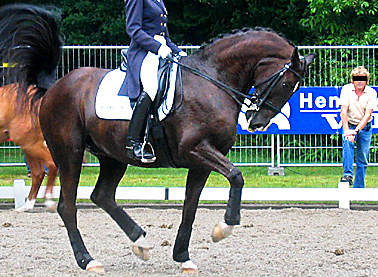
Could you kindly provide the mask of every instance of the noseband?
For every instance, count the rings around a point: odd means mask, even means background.
[[[265,80],[254,86],[256,88],[268,82],[268,84],[261,94],[254,92],[251,94],[246,94],[235,89],[229,86],[224,83],[213,78],[193,68],[183,64],[176,59],[169,57],[168,56],[167,61],[173,62],[195,74],[213,83],[225,91],[229,96],[233,98],[235,102],[241,106],[246,103],[239,101],[235,95],[240,96],[244,99],[248,99],[252,102],[247,105],[252,111],[259,111],[262,105],[266,105],[270,109],[278,113],[280,112],[280,109],[276,108],[271,102],[267,100],[268,97],[278,82],[283,76],[285,72],[289,70],[299,78],[299,82],[305,78],[291,68],[291,63],[284,64],[284,67],[269,77]],[[230,91],[234,93],[235,94],[231,94]]]

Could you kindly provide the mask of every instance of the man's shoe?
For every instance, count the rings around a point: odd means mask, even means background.
[[[350,186],[353,186],[353,180],[352,176],[346,175],[344,175],[340,180],[340,182],[348,182]]]

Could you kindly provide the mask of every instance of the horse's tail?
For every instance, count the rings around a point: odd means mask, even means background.
[[[21,4],[14,4],[5,6],[0,8],[0,60],[1,78],[0,83],[4,82],[4,84],[14,83],[18,83],[18,100],[25,100],[18,103],[28,103],[25,99],[29,100],[28,93],[28,86],[35,85],[37,89],[37,93],[33,95],[33,102],[43,96],[46,90],[54,84],[56,80],[56,70],[61,58],[61,47],[63,43],[59,31],[60,16],[56,13],[35,5]]]

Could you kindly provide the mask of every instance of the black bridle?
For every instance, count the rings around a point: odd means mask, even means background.
[[[252,102],[247,106],[253,111],[259,111],[262,105],[266,105],[270,109],[277,113],[281,110],[277,108],[269,101],[267,99],[270,94],[279,81],[287,71],[290,71],[299,78],[298,83],[302,81],[305,78],[299,74],[291,68],[291,62],[284,65],[284,67],[269,77],[253,87],[257,88],[262,85],[267,83],[267,85],[263,91],[259,94],[255,92],[252,93],[248,99]],[[294,89],[295,91],[297,84]]]
[[[198,70],[183,64],[176,59],[169,57],[166,59],[177,64],[183,68],[211,82],[219,87],[225,91],[235,102],[241,106],[244,104],[253,111],[259,111],[262,105],[266,105],[270,109],[278,113],[281,111],[276,107],[269,101],[267,99],[270,94],[279,81],[288,70],[295,74],[299,79],[298,83],[305,78],[291,68],[291,63],[285,64],[283,68],[273,74],[265,80],[254,86],[256,88],[264,84],[268,84],[267,85],[264,90],[259,94],[255,92],[251,94],[247,94],[239,91],[229,86],[224,83],[213,78],[203,73]],[[245,98],[250,100],[250,104],[245,104],[244,102]],[[243,101],[240,101],[235,95],[242,97]],[[230,91],[234,93],[235,94],[231,94]]]

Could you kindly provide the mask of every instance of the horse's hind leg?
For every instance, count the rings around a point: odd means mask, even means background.
[[[45,195],[44,196],[45,200],[44,204],[47,209],[48,212],[55,212],[56,210],[56,204],[53,200],[53,191],[56,179],[58,172],[58,170],[49,153],[49,157],[43,162],[44,165],[47,169],[47,173],[48,179],[47,179]]]
[[[197,267],[194,263],[190,261],[188,249],[192,230],[192,226],[194,222],[196,211],[197,211],[199,198],[203,188],[210,173],[210,171],[204,170],[198,170],[190,169],[188,173],[187,179],[185,200],[183,210],[182,217],[182,221],[180,225],[176,239],[175,244],[173,251],[173,259],[177,262],[182,262],[182,273],[197,273],[198,271]]]
[[[77,190],[81,171],[84,148],[80,145],[74,145],[73,141],[81,143],[80,139],[73,140],[69,136],[66,142],[62,136],[57,136],[54,141],[53,141],[56,147],[52,148],[56,151],[51,153],[59,168],[61,187],[60,197],[57,210],[65,225],[72,248],[74,253],[75,259],[79,267],[85,270],[91,270],[99,272],[104,272],[103,266],[92,258],[85,246],[84,242],[77,226],[77,209],[76,204]]]
[[[148,244],[145,239],[146,232],[137,224],[133,220],[121,207],[119,207],[115,201],[115,193],[117,186],[125,172],[127,165],[111,158],[105,157],[99,157],[100,167],[100,174],[97,183],[93,192],[91,195],[91,200],[108,213],[112,217],[125,233],[134,243],[132,250],[138,257],[144,260],[149,260],[149,249],[151,248]]]
[[[48,212],[55,212],[56,210],[56,204],[53,200],[53,191],[56,179],[58,172],[57,166],[55,164],[53,160],[50,152],[47,146],[45,141],[44,141],[40,143],[38,154],[40,157],[44,166],[47,170],[47,177],[46,188],[44,197],[45,201],[44,204],[47,209]]]
[[[53,161],[50,153],[45,142],[41,142],[38,144],[34,144],[33,148],[29,148],[25,149],[25,156],[31,171],[32,182],[32,186],[25,205],[17,210],[20,211],[25,211],[33,209],[36,198],[41,185],[45,175],[44,165],[48,171],[48,176],[44,198],[45,200],[44,204],[48,212],[56,212],[56,204],[53,200],[53,190],[57,174],[57,167]]]
[[[43,167],[42,171],[43,177],[45,174],[45,167],[47,170],[47,177],[46,188],[44,196],[44,204],[48,212],[56,212],[56,204],[53,200],[53,191],[57,175],[57,168],[55,164],[52,159],[50,152],[47,147],[45,141],[41,141],[35,144],[31,153],[35,159],[39,159],[40,167]]]

